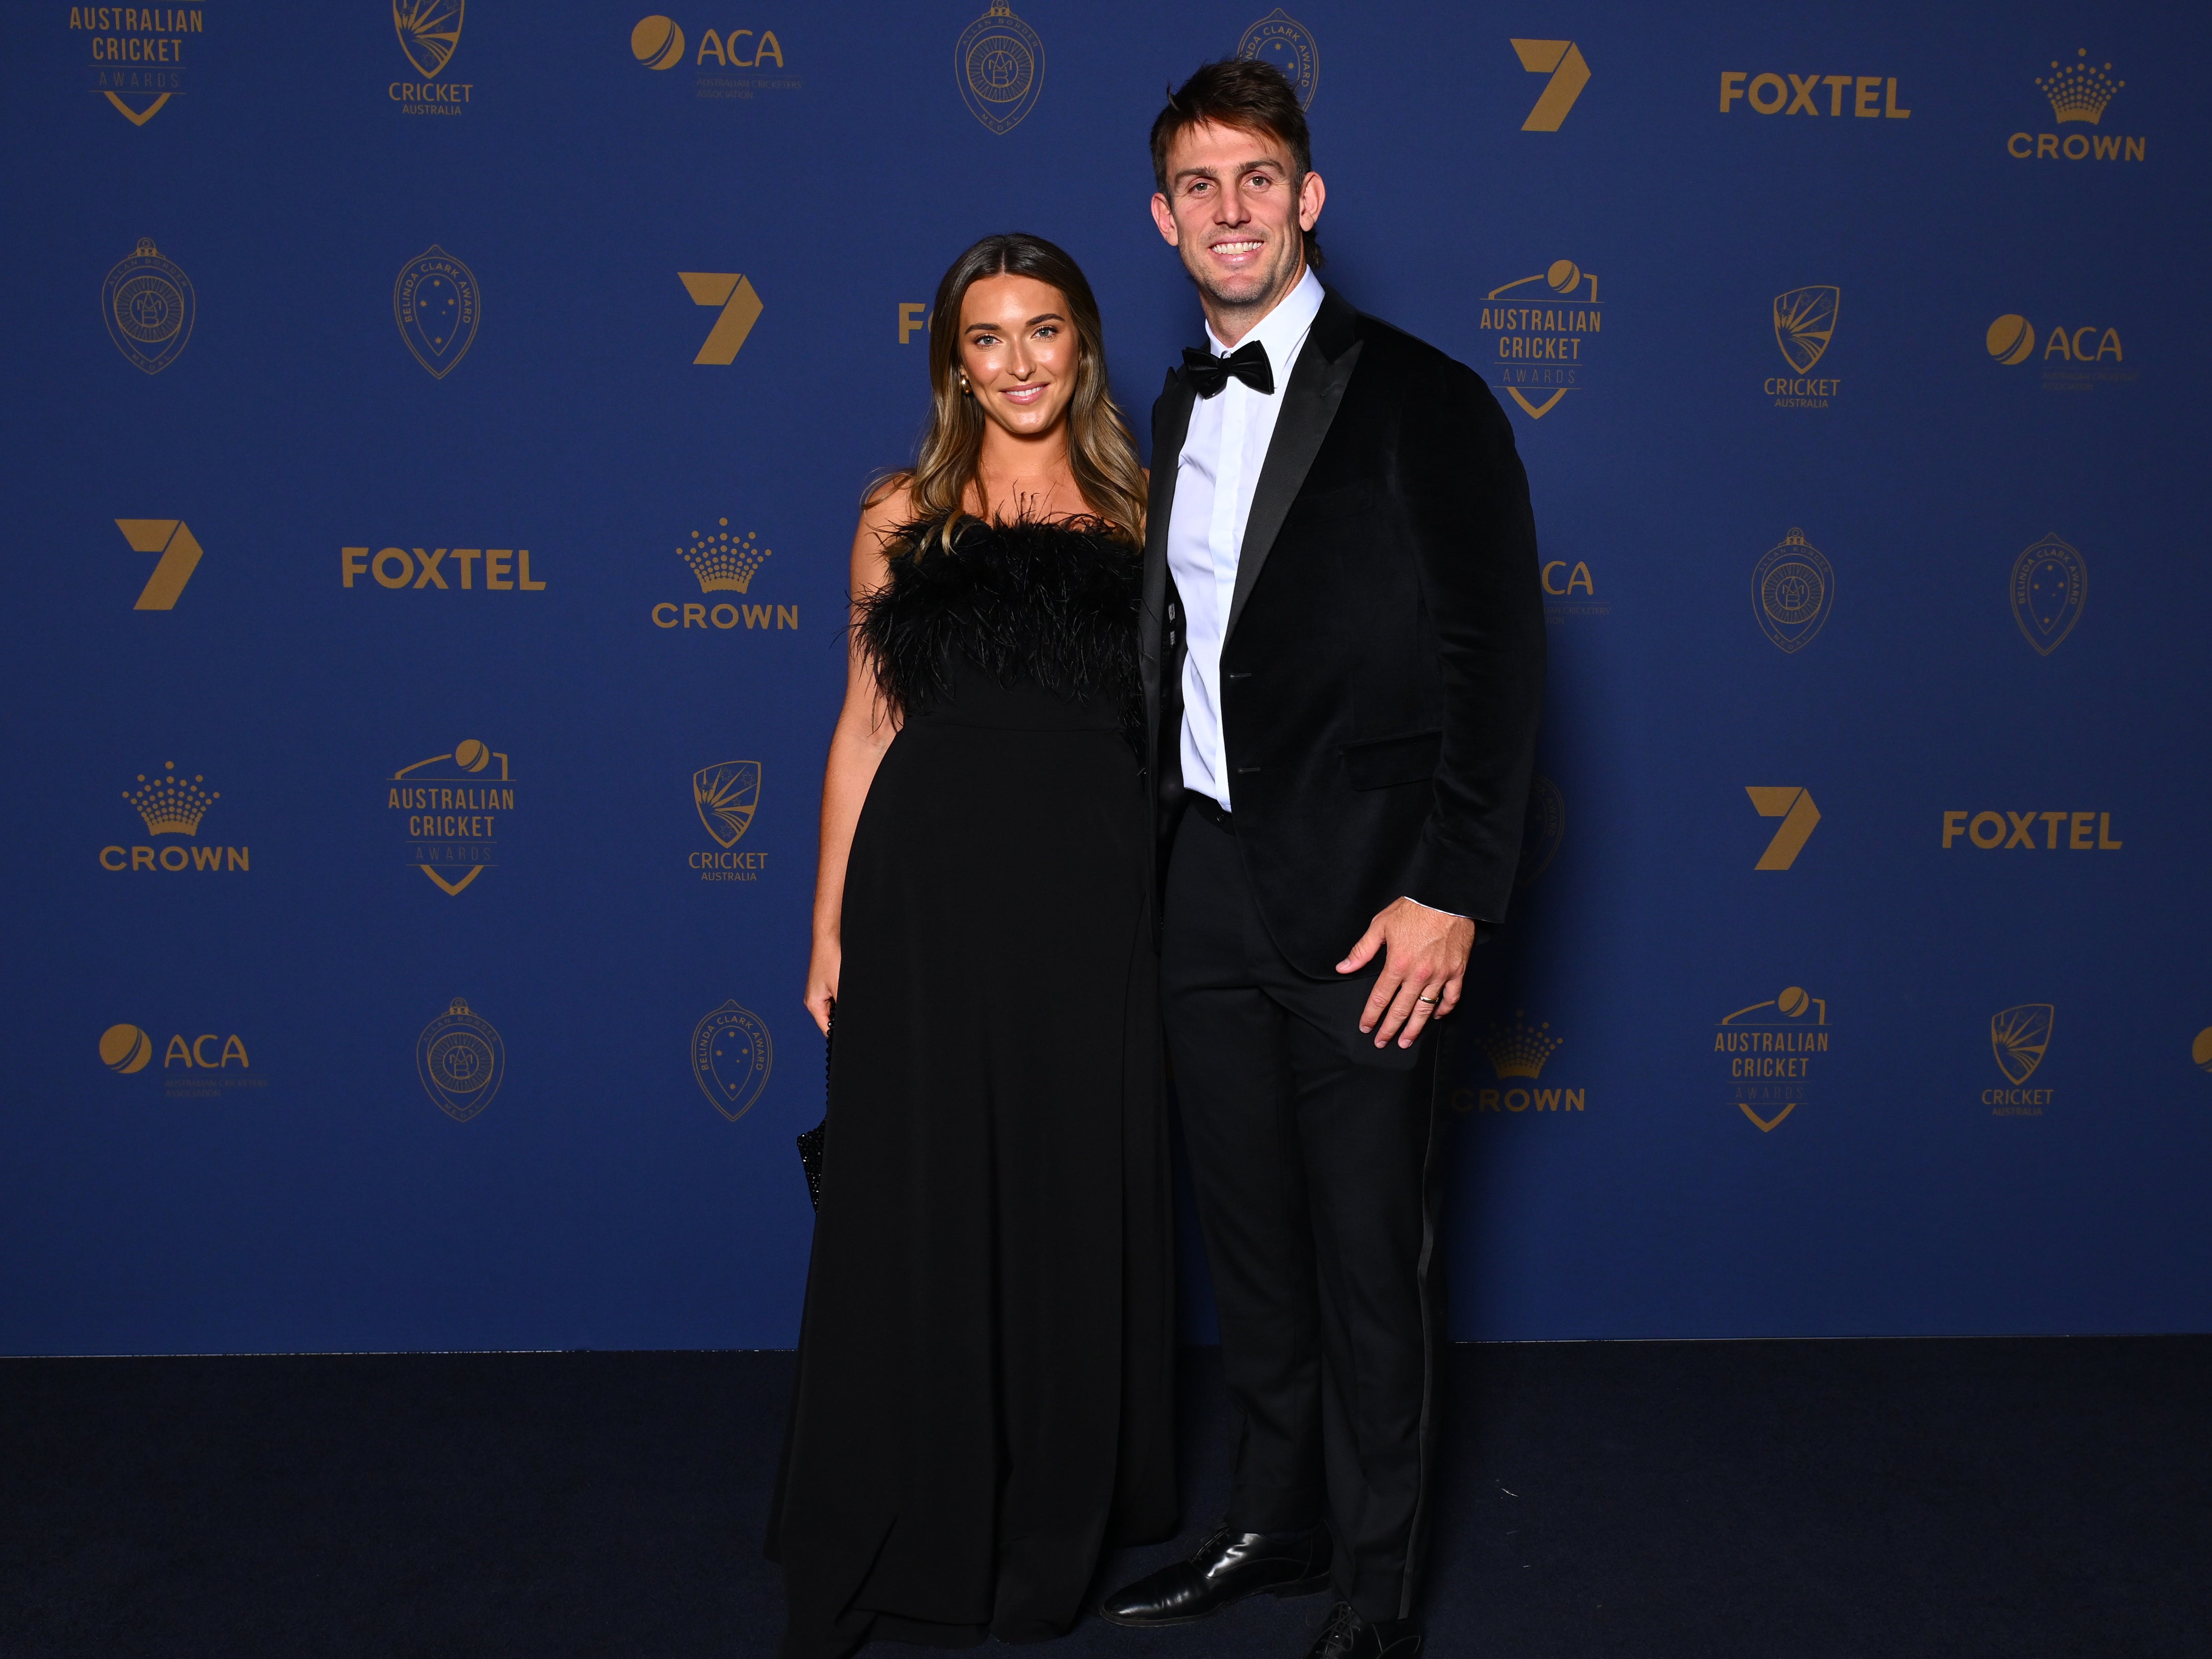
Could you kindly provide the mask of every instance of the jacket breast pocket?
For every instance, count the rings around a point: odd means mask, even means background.
[[[1346,746],[1342,751],[1353,788],[1364,790],[1423,781],[1432,777],[1441,754],[1441,732],[1431,731],[1385,738]]]

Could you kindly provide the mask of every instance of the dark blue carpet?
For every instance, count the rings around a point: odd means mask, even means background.
[[[1428,1613],[1433,1654],[1522,1659],[1867,1656],[2202,1656],[2212,1623],[2211,1337],[2065,1340],[1481,1346],[1453,1352]],[[570,1354],[0,1361],[0,1654],[7,1659],[237,1656],[768,1656],[775,1649],[781,1587],[757,1546],[779,1437],[789,1356],[741,1353]],[[1201,1627],[1143,1635],[1085,1620],[1054,1652],[1184,1659],[1301,1659],[1327,1599],[1252,1601]],[[1186,1549],[1218,1512],[1226,1482],[1218,1361],[1191,1350],[1186,1372]],[[1164,1546],[1103,1565],[1105,1585],[1176,1553]]]

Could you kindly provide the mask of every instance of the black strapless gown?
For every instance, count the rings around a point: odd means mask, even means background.
[[[1176,1526],[1172,1453],[1172,1247],[1144,787],[1127,733],[1134,671],[1137,557],[1099,537],[1059,526],[978,526],[918,561],[899,556],[861,631],[906,714],[874,779],[851,845],[824,1166],[785,1459],[769,1545],[785,1566],[789,1608],[784,1659],[838,1659],[872,1638],[950,1645],[1056,1637],[1075,1621],[1104,1546],[1170,1536]]]

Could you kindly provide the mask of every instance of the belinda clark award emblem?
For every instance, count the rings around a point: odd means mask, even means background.
[[[696,1081],[717,1111],[733,1123],[742,1118],[761,1096],[772,1070],[773,1046],[769,1030],[756,1015],[730,999],[698,1021],[691,1042],[691,1060]]]
[[[434,244],[402,268],[395,283],[393,299],[395,318],[404,342],[422,367],[434,378],[442,379],[458,365],[471,346],[480,319],[479,289],[471,270],[463,262]]]
[[[1013,14],[1005,0],[994,0],[988,12],[971,23],[960,37],[956,48],[956,77],[963,98],[971,113],[994,133],[1002,135],[1018,125],[1036,105],[1044,70],[1042,42],[1027,23]]]

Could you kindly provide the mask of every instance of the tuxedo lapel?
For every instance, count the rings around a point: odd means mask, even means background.
[[[1356,310],[1333,290],[1328,290],[1291,374],[1247,521],[1224,640],[1233,633],[1282,525],[1331,426],[1359,356]],[[1190,395],[1182,398],[1182,426],[1178,428],[1177,452],[1188,416]],[[1164,556],[1165,524],[1158,525]]]
[[[1153,440],[1142,586],[1143,614],[1139,641],[1140,672],[1149,723],[1156,723],[1160,701],[1163,644],[1166,632],[1167,544],[1181,455],[1195,396],[1187,377],[1171,368],[1162,394],[1153,408]]]

